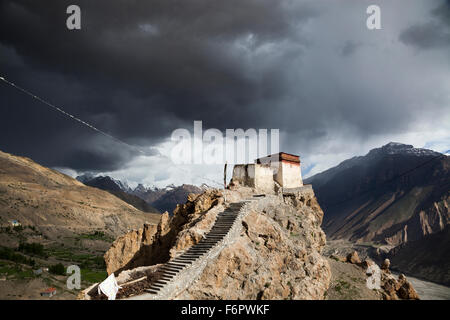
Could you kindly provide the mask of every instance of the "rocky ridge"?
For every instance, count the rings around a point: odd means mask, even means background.
[[[205,263],[204,268],[192,284],[175,298],[180,299],[323,299],[329,285],[331,274],[328,262],[321,254],[326,241],[324,232],[320,229],[323,213],[315,198],[313,191],[310,190],[288,195],[270,195],[252,202],[246,208],[247,212],[238,226],[236,236],[216,255]],[[141,229],[132,231],[117,239],[105,256],[108,272],[116,272],[121,278],[121,271],[129,274],[141,266],[153,267],[179,255],[187,249],[198,243],[211,228],[217,215],[229,205],[252,197],[254,193],[251,189],[239,187],[233,190],[220,191],[216,190],[209,190],[200,195],[189,195],[187,203],[177,206],[172,217],[166,214],[157,227],[145,226]]]

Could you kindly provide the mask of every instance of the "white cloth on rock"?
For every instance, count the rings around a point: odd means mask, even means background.
[[[117,282],[113,272],[111,275],[101,283],[99,284],[98,289],[98,293],[101,294],[101,293],[105,294],[108,298],[108,300],[115,300],[118,291],[121,287],[117,284]]]

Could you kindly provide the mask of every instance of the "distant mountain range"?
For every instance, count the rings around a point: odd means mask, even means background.
[[[164,188],[146,187],[140,183],[135,189],[130,188],[126,183],[108,176],[95,176],[90,174],[86,174],[77,177],[76,179],[86,185],[98,188],[110,192],[126,202],[143,211],[148,212],[163,212],[167,211],[170,213],[174,210],[177,204],[182,204],[186,202],[188,194],[193,193],[201,193],[209,187],[205,185],[199,187],[192,185],[185,184],[178,186],[170,185]]]
[[[112,178],[108,176],[100,176],[96,177],[88,175],[83,175],[75,178],[86,185],[107,191],[133,206],[138,209],[145,212],[156,213],[160,213],[160,211],[152,206],[141,198],[133,194],[131,189],[125,184],[118,180]]]
[[[306,179],[305,182],[312,184],[319,202],[325,213],[323,227],[329,239],[345,239],[354,242],[387,244],[393,247],[398,246],[396,253],[400,254],[402,249],[412,252],[415,245],[422,250],[434,241],[421,241],[428,236],[444,231],[450,222],[449,210],[450,194],[450,157],[428,149],[415,148],[411,145],[392,142],[384,146],[372,150],[364,156],[355,157],[344,161],[337,166]],[[450,257],[450,245],[447,240],[447,248],[442,248]],[[450,282],[450,274],[445,276]],[[431,253],[434,248],[430,246]],[[424,263],[417,260],[418,264]],[[437,259],[433,263],[438,264]]]

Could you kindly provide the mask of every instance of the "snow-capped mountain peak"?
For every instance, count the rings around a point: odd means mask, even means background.
[[[404,144],[395,142],[391,142],[381,147],[373,149],[367,155],[375,155],[380,154],[387,155],[402,154],[406,155],[425,156],[437,156],[441,154],[432,150],[421,148],[416,148],[412,145]]]

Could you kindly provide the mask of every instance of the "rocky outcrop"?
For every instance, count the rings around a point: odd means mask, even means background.
[[[242,222],[242,231],[239,238],[220,253],[215,260],[209,262],[197,282],[182,294],[179,298],[186,299],[322,299],[328,287],[331,275],[328,263],[321,255],[321,251],[325,243],[325,236],[320,227],[323,214],[316,201],[313,192],[284,197],[269,196],[265,199],[259,201],[245,217]]]
[[[239,222],[235,234],[217,255],[210,257],[203,269],[192,284],[175,298],[180,299],[322,299],[329,285],[331,274],[328,262],[322,257],[321,253],[326,241],[325,235],[320,227],[323,215],[312,190],[284,196],[268,195],[246,206],[246,214]],[[189,196],[187,203],[176,208],[173,217],[169,218],[165,228],[160,224],[154,232],[148,228],[148,239],[145,231],[134,231],[117,240],[106,256],[111,257],[107,263],[109,272],[113,270],[123,270],[131,266],[156,264],[175,256],[200,241],[205,233],[210,230],[218,213],[223,211],[229,202],[238,202],[252,195],[245,187],[234,190],[226,190],[226,204],[221,191],[209,190],[202,194]],[[130,247],[135,254],[127,253],[125,258],[119,258],[125,248]],[[112,257],[121,262],[113,266]],[[153,258],[154,252],[159,252],[159,259]]]
[[[392,275],[384,270],[381,275],[381,280],[382,284],[381,286],[382,290],[382,295],[384,300],[400,300],[398,299],[407,300],[418,300],[419,296],[409,281],[408,282],[406,278],[402,273],[397,279]]]
[[[123,270],[131,269],[136,267],[163,263],[170,259],[176,252],[198,242],[203,234],[213,221],[214,216],[213,212],[207,214],[210,208],[224,201],[219,190],[209,190],[200,195],[192,194],[188,196],[188,200],[185,204],[177,206],[172,217],[166,212],[162,215],[159,225],[145,225],[141,228],[137,230],[133,230],[118,238],[104,255],[106,265],[108,274],[113,272],[118,273]]]
[[[119,270],[130,263],[135,257],[142,247],[150,245],[157,230],[157,226],[145,224],[143,228],[131,231],[120,237],[114,242],[109,250],[105,253],[104,258],[106,265],[108,274]]]
[[[358,251],[353,251],[353,252],[348,254],[346,258],[346,261],[353,264],[360,264],[361,262],[361,261],[357,252]]]
[[[381,266],[381,269],[384,270],[389,270],[390,264],[390,260],[386,258],[383,262]]]

